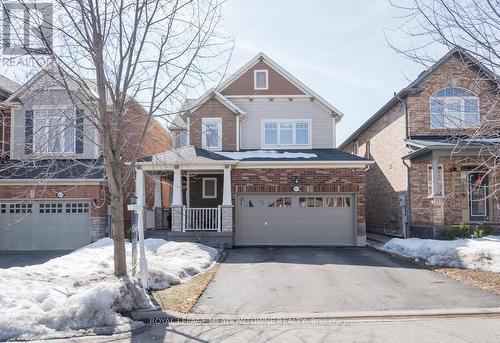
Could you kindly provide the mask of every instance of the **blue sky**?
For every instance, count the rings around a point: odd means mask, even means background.
[[[235,36],[235,49],[229,72],[235,71],[260,51],[266,54],[345,114],[337,129],[337,144],[341,143],[358,127],[393,96],[393,92],[400,90],[423,71],[424,67],[398,54],[388,45],[384,31],[397,43],[406,44],[404,35],[396,30],[400,22],[394,17],[396,13],[387,0],[351,0],[347,1],[299,0],[229,0],[223,10],[222,31]],[[435,58],[441,57],[437,52]]]

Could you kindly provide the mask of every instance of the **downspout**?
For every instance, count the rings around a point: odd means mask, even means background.
[[[237,115],[236,118],[236,151],[239,151],[240,149],[240,115]]]
[[[406,207],[407,211],[406,212],[407,220],[403,233],[403,238],[408,238],[408,228],[411,227],[411,203],[410,180],[410,167],[403,158],[403,163],[407,170],[407,192]],[[405,139],[409,139],[408,116],[408,107],[406,98],[402,98],[399,94],[396,98],[403,104],[403,113],[405,121]]]

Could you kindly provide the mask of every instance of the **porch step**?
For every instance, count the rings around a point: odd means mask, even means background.
[[[157,238],[167,240],[169,241],[198,243],[220,249],[223,248],[232,248],[233,232],[182,232],[166,230],[147,230],[144,232],[145,238]]]

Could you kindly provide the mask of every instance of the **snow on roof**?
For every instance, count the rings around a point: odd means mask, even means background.
[[[285,151],[265,150],[256,150],[252,151],[247,151],[233,152],[219,151],[215,153],[236,160],[242,160],[252,158],[274,158],[278,159],[285,158],[292,158],[290,159],[303,158],[307,159],[310,158],[315,158],[318,156],[314,153],[292,152]]]

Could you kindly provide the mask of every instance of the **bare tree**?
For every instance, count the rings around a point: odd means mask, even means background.
[[[224,71],[231,48],[231,41],[219,34],[217,29],[221,16],[221,0],[54,0],[54,21],[49,21],[42,17],[31,1],[19,0],[29,14],[29,20],[38,22],[36,50],[26,45],[26,54],[35,56],[41,51],[48,54],[53,62],[48,66],[40,65],[50,83],[59,85],[75,104],[86,103],[85,119],[93,128],[97,135],[85,133],[87,139],[95,142],[100,147],[110,196],[114,247],[115,276],[122,276],[127,274],[124,238],[124,217],[125,183],[133,174],[136,159],[140,154],[154,118],[166,123],[180,106],[187,92],[204,87],[206,83],[219,80]],[[136,106],[148,118],[138,126],[135,119],[127,115]],[[128,146],[130,129],[138,136],[133,146]]]
[[[472,147],[478,148],[476,157],[480,158],[480,165],[478,169],[491,176],[488,196],[498,198],[500,187],[497,176],[500,170],[500,81],[497,75],[500,70],[500,2],[488,0],[393,0],[389,1],[396,10],[396,17],[400,22],[400,26],[395,29],[399,38],[388,31],[387,38],[390,46],[399,53],[428,68],[445,53],[454,49],[458,51],[464,66],[470,72],[459,75],[481,92],[481,114],[479,123],[472,126],[450,117],[444,119],[453,122],[456,130],[452,141],[456,143],[453,153]],[[405,37],[400,37],[401,31]]]

